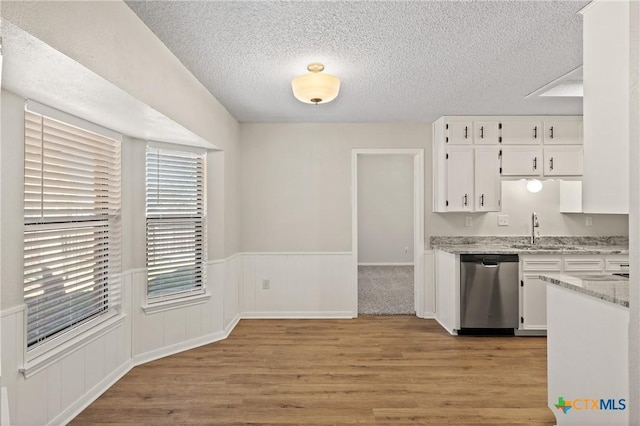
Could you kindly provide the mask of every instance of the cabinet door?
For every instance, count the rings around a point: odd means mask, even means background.
[[[542,133],[543,129],[542,122],[536,121],[524,121],[520,122],[502,122],[502,144],[539,144],[542,139]]]
[[[496,121],[485,121],[481,122],[474,122],[474,140],[475,144],[481,144],[483,145],[490,144],[494,145],[499,143],[499,130],[500,123]]]
[[[473,181],[474,177],[473,168],[473,147],[469,146],[450,146],[448,149],[446,162],[447,172],[447,199],[446,203],[447,207],[447,211],[472,211],[473,205]]]
[[[552,147],[546,146],[544,149],[544,176],[580,176],[583,172],[583,150],[582,146],[562,146]]]
[[[499,148],[496,146],[477,146],[475,149],[475,161],[474,165],[475,185],[475,211],[500,211],[501,179],[499,172],[500,163],[499,154]]]
[[[546,330],[547,324],[546,305],[546,283],[538,278],[541,273],[532,273],[528,274],[524,273],[522,277],[521,286],[522,308],[520,329],[525,330]]]
[[[540,176],[543,168],[542,161],[542,151],[540,147],[503,147],[501,159],[501,172],[502,176]]]
[[[446,138],[446,142],[451,145],[466,145],[471,144],[473,140],[472,127],[472,121],[465,121],[463,122],[449,122],[445,125],[447,134]]]
[[[582,120],[576,120],[574,121],[545,121],[544,126],[545,130],[544,135],[544,144],[549,145],[583,144],[582,131]]]

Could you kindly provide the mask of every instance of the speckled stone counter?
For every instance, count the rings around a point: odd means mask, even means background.
[[[561,287],[597,298],[606,301],[629,308],[629,278],[612,275],[583,275],[577,276],[562,274],[545,274],[540,276],[540,279],[544,281]]]
[[[629,251],[628,246],[628,237],[589,237],[585,236],[569,237],[541,237],[532,245],[528,236],[478,236],[444,237],[431,237],[430,242],[432,248],[456,254],[484,254],[488,253],[497,254],[601,254],[605,255],[622,254],[627,255]]]

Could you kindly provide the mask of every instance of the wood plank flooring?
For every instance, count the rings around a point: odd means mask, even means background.
[[[136,367],[78,416],[71,425],[126,424],[169,425],[186,424],[231,425],[247,424],[280,425],[412,425],[421,424],[444,425],[554,425],[555,419],[546,402],[546,339],[538,337],[450,337],[434,320],[424,320],[411,316],[361,316],[353,320],[242,320],[228,339]]]

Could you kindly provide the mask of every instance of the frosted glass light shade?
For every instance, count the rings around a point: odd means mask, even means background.
[[[542,182],[536,179],[530,179],[529,181],[528,179],[526,186],[528,191],[532,193],[536,193],[540,191],[541,190],[543,186]]]
[[[292,80],[292,88],[294,96],[300,101],[305,103],[314,104],[326,103],[332,101],[338,96],[340,87],[340,80],[333,75],[321,73],[310,73],[298,77]]]

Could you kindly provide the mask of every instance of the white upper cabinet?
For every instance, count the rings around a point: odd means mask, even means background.
[[[471,121],[457,122],[448,122],[446,125],[447,136],[446,137],[446,142],[451,145],[467,145],[473,143],[473,124]]]
[[[543,135],[543,126],[542,121],[502,121],[502,143],[511,145],[520,144],[538,144],[541,142]]]
[[[582,151],[581,138],[582,118],[578,116],[448,116],[440,118],[433,123],[432,157],[433,161],[433,212],[472,212],[501,211],[501,182],[503,178],[512,179],[545,175],[552,176],[580,176],[582,172]]]
[[[475,121],[474,124],[474,138],[475,144],[488,145],[497,145],[500,141],[500,123],[497,121]]]
[[[501,172],[502,176],[541,176],[543,167],[542,148],[538,146],[504,146],[502,149],[501,164]]]
[[[581,175],[583,172],[583,150],[582,146],[576,146],[567,145],[563,146],[544,147],[544,170],[543,172],[545,176],[570,176]]]
[[[481,212],[484,211],[500,211],[501,183],[499,169],[500,165],[499,150],[498,146],[477,146],[475,149],[475,158],[474,167],[475,185],[474,189],[475,201],[475,211]]]
[[[582,120],[544,121],[544,145],[568,145],[583,144],[583,125]]]
[[[447,211],[473,211],[474,167],[473,169],[474,153],[474,148],[466,146],[449,146],[446,158],[447,182],[447,199],[445,203],[447,207]]]
[[[595,1],[583,10],[583,68],[584,90],[583,108],[584,114],[584,165],[583,188],[583,209],[585,213],[601,213],[624,214],[629,212],[629,45],[630,33],[629,29],[630,1]]]

